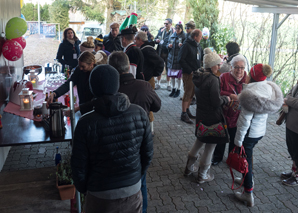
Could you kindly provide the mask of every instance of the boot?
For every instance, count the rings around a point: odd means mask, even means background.
[[[197,172],[198,170],[197,166],[195,164],[197,160],[198,157],[190,156],[188,153],[188,158],[185,169],[184,174],[184,176],[188,176],[192,174],[193,173]]]
[[[197,182],[201,184],[205,182],[209,182],[213,180],[214,179],[214,175],[209,173],[208,171],[211,165],[211,164],[208,165],[200,166],[198,173],[198,175]]]
[[[175,95],[176,91],[176,90],[177,89],[173,88],[171,94],[170,92],[169,96],[172,97]]]
[[[181,116],[181,120],[189,124],[193,124],[193,123],[192,119],[191,121],[187,113],[186,112],[182,112]]]
[[[289,178],[282,181],[282,184],[289,186],[298,186],[298,174],[293,172],[292,176]]]
[[[178,88],[173,96],[173,98],[179,97],[180,93],[180,90]]]
[[[249,193],[244,191],[242,193],[240,192],[236,192],[235,195],[238,200],[242,201],[247,203],[247,206],[252,207],[254,206],[254,201],[253,192]]]
[[[243,178],[237,177],[235,177],[234,181],[237,185],[241,185],[242,181]],[[254,179],[252,179],[252,184],[254,189]],[[243,183],[244,183],[244,182],[243,181]]]
[[[196,117],[197,116],[192,115],[188,107],[186,110],[187,115],[188,113],[189,118],[195,119]]]

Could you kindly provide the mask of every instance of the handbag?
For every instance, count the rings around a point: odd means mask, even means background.
[[[246,156],[245,151],[243,146],[241,146],[240,151],[240,153],[237,153],[236,150],[239,147],[235,146],[233,150],[230,152],[226,161],[227,165],[230,167],[230,171],[233,181],[231,189],[234,190],[234,177],[232,169],[234,169],[239,172],[243,174],[242,182],[240,186],[237,188],[235,189],[239,189],[243,184],[245,177],[248,172],[248,163],[246,159]]]
[[[281,125],[283,122],[284,124],[284,122],[286,118],[286,113],[283,111],[281,111],[279,117],[276,122],[277,125]]]

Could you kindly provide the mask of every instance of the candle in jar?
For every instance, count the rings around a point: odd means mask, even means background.
[[[36,80],[35,79],[30,82],[33,84],[33,87],[36,87]]]
[[[29,99],[23,99],[24,109],[30,109],[30,103]]]

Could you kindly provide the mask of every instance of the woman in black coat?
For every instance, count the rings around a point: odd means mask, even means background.
[[[80,54],[79,44],[81,43],[79,39],[77,37],[73,29],[71,28],[66,28],[63,33],[63,40],[59,46],[56,58],[62,65],[62,71],[64,71],[65,65],[69,65],[71,70],[72,69],[75,68],[78,64],[78,58]]]
[[[169,96],[175,98],[179,96],[180,94],[180,89],[182,81],[182,68],[178,60],[178,54],[181,47],[183,43],[186,38],[186,34],[183,30],[183,26],[180,21],[175,27],[175,31],[170,37],[168,42],[167,47],[169,51],[167,61],[167,67],[168,77],[171,77],[172,87],[172,91]],[[176,83],[177,81],[177,87],[176,85],[175,87]]]
[[[195,93],[197,102],[196,121],[197,124],[203,124],[206,126],[211,126],[220,122],[224,123],[223,122],[222,110],[221,108],[224,104],[228,104],[230,102],[230,98],[226,96],[220,96],[220,82],[219,78],[215,75],[220,67],[221,59],[216,53],[210,53],[204,56],[204,72],[200,72],[194,75],[193,80],[195,87]],[[198,177],[197,182],[202,183],[211,181],[214,179],[214,175],[209,174],[208,171],[211,165],[211,161],[213,153],[217,143],[224,143],[229,142],[228,137],[220,138],[218,137],[211,141],[212,137],[199,137],[196,141],[188,155],[188,159],[184,174],[186,176],[196,172],[195,166],[194,165],[198,157],[197,156],[199,151],[205,143],[205,148],[199,162]],[[198,131],[196,128],[196,136]]]

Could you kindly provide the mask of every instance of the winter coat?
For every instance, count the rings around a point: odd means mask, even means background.
[[[244,71],[244,75],[241,81],[237,83],[236,79],[232,76],[231,72],[226,72],[228,73],[223,73],[220,77],[220,84],[221,90],[220,94],[222,95],[229,96],[232,94],[236,94],[237,95],[241,93],[243,86],[243,85],[245,82],[247,74]],[[224,116],[225,116],[228,128],[235,128],[237,125],[237,120],[241,110],[233,109],[233,107],[224,107],[223,110]]]
[[[79,45],[81,43],[80,40],[76,40],[74,45],[73,45],[66,39],[62,41],[59,46],[56,58],[62,65],[62,69],[64,72],[65,66],[65,65],[69,65],[71,68],[71,69],[76,67],[78,64],[78,59],[73,59],[74,55],[72,54],[76,53],[78,58],[80,54],[80,50]]]
[[[155,40],[158,39],[159,36],[161,36],[161,40],[159,41],[163,41],[163,44],[159,43],[156,52],[157,50],[157,52],[160,57],[162,53],[164,54],[168,54],[167,44],[170,37],[175,31],[175,29],[171,27],[169,31],[170,32],[166,32],[166,28],[165,27],[161,27],[163,28],[160,28],[156,37],[155,36]]]
[[[121,188],[134,185],[140,181],[142,176],[146,171],[151,161],[153,154],[153,144],[150,124],[146,112],[139,106],[130,103],[128,97],[124,94],[118,93],[115,95],[104,96],[93,100],[94,110],[82,116],[79,120],[75,129],[72,153],[71,164],[72,173],[75,187],[80,192],[84,193],[87,191],[96,192]]]
[[[245,85],[239,97],[239,101],[241,106],[241,111],[237,123],[237,130],[234,142],[237,146],[241,147],[245,137],[254,138],[258,138],[264,136],[266,131],[266,124],[268,113],[274,113],[278,111],[282,105],[283,101],[283,95],[281,89],[274,83],[270,81],[264,81],[252,83]]]
[[[54,91],[56,95],[57,98],[63,95],[69,91],[69,84],[71,80],[73,82],[73,86],[77,86],[77,90],[79,99],[80,109],[82,115],[83,113],[84,115],[85,111],[81,109],[81,105],[83,104],[91,101],[93,97],[93,95],[90,90],[89,87],[89,77],[91,72],[85,72],[80,70],[79,67],[76,67],[76,68],[68,80]]]
[[[179,51],[178,56],[178,61],[180,64],[182,68],[182,72],[187,74],[191,74],[192,72],[197,70],[202,67],[201,66],[201,65],[203,58],[203,50],[201,46],[195,41],[191,38],[186,38],[186,39]]]
[[[206,71],[207,72],[194,72],[193,82],[195,86],[195,93],[197,102],[196,119],[196,123],[202,122],[205,126],[210,126],[224,121],[221,107],[229,102],[227,96],[220,96],[220,85],[219,78],[210,72]],[[223,140],[219,139],[215,141],[201,141],[208,143],[223,143],[230,142],[226,138],[222,138]]]
[[[130,66],[135,66],[136,68],[136,79],[140,79],[144,80],[143,68],[144,64],[144,57],[142,51],[134,44],[130,44],[130,45],[126,47],[125,52],[126,53],[128,57],[130,62]]]
[[[178,60],[178,54],[181,47],[179,47],[179,38],[183,39],[181,43],[184,44],[183,43],[186,38],[186,34],[183,32],[178,35],[176,31],[169,39],[169,42],[167,43],[167,47],[169,51],[167,62],[167,68],[178,70],[182,69],[181,68],[181,66]],[[169,43],[170,45],[171,40],[173,40],[173,44],[172,48],[169,48]]]
[[[103,44],[105,48],[105,50],[106,50],[111,53],[114,51],[123,51],[123,48],[121,47],[120,38],[118,35],[116,38],[113,38],[110,32],[109,34],[104,36],[103,40]]]
[[[141,80],[139,80],[135,79],[131,73],[120,74],[120,87],[118,91],[127,95],[131,103],[136,104],[140,106],[146,111],[148,115],[150,111],[156,112],[160,110],[161,106],[161,101],[159,97],[148,82]]]
[[[153,76],[160,76],[164,68],[164,62],[162,58],[157,54],[155,49],[151,46],[150,42],[144,42],[144,43],[140,48],[142,52],[144,57],[143,72],[145,80],[145,81],[149,81]]]
[[[284,102],[288,105],[289,109],[289,112],[287,113],[286,128],[298,134],[298,84],[296,84],[288,94],[286,97],[288,99]]]

